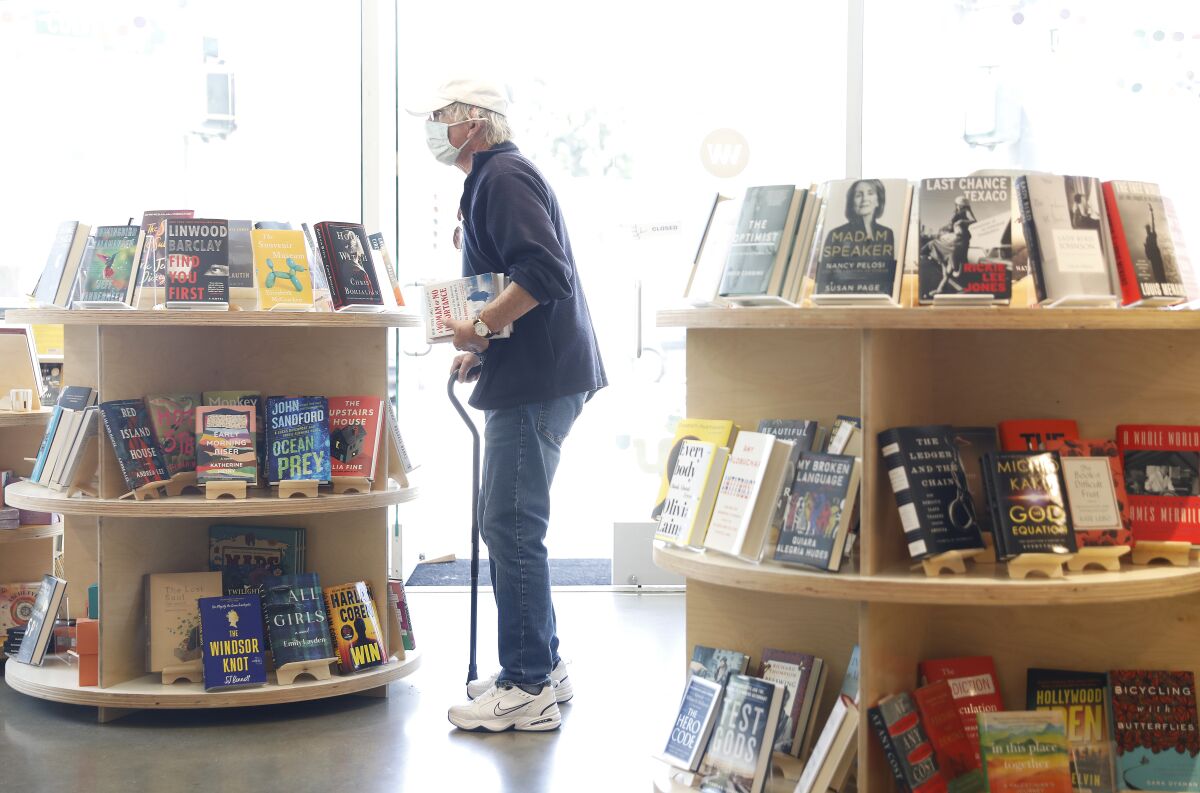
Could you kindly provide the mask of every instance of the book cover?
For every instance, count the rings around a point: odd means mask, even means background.
[[[721,685],[702,678],[690,676],[684,691],[671,732],[661,756],[663,760],[673,766],[689,771],[695,771],[698,767],[714,726],[723,690]]]
[[[257,594],[198,598],[197,604],[199,609],[204,683],[205,691],[248,687],[266,684],[265,644],[262,620],[262,602]]]
[[[1118,447],[1120,451],[1132,530],[1136,541],[1185,541],[1200,546],[1200,426],[1162,425],[1119,425],[1116,429]]]
[[[374,478],[379,448],[379,440],[384,407],[383,400],[377,397],[359,396],[331,396],[328,400],[331,476]]]
[[[1057,303],[1065,298],[1092,303],[1099,301],[1115,302],[1114,285],[1104,240],[1103,199],[1099,181],[1091,177],[1063,176],[1041,173],[1018,176],[1016,184],[1020,199],[1022,221],[1039,302]]]
[[[757,562],[761,558],[770,520],[774,513],[777,498],[783,487],[792,444],[765,433],[741,432],[734,443],[722,480],[703,547]]]
[[[759,422],[756,431],[772,435],[779,439],[792,442],[791,452],[788,461],[788,469],[785,475],[786,484],[780,494],[771,523],[772,528],[777,531],[781,525],[787,508],[787,499],[801,452],[813,450],[820,429],[817,421],[778,419],[764,419]]]
[[[843,680],[841,695],[849,698],[853,703],[858,703],[860,696],[860,652],[859,645],[854,644]]]
[[[229,287],[249,289],[254,287],[255,279],[251,236],[252,232],[252,222],[247,219],[228,219],[228,249]]]
[[[651,515],[652,519],[657,520],[661,517],[669,487],[671,476],[675,469],[682,443],[686,441],[703,441],[731,449],[738,430],[731,420],[719,420],[683,418],[678,424],[668,453],[663,466],[659,489]]]
[[[324,588],[324,592],[332,639],[342,673],[348,673],[385,664],[388,659],[370,591],[366,583],[359,581]]]
[[[837,771],[843,764],[851,762],[856,752],[856,739],[860,715],[856,701],[843,695],[838,697],[796,785],[794,793],[819,793],[833,789],[842,790],[836,783]]]
[[[978,716],[980,747],[989,793],[1073,793],[1069,762],[1069,752],[1062,712],[1040,711],[982,713]]]
[[[898,302],[901,277],[897,244],[907,224],[905,201],[908,185],[905,179],[848,179],[828,183],[825,191],[826,213],[816,265],[814,300],[822,296],[858,297],[877,294]]]
[[[984,456],[999,450],[999,441],[996,428],[991,426],[971,427],[957,427],[952,427],[952,440],[957,449],[966,478],[967,488],[976,507],[976,516],[982,532],[989,534],[993,532],[993,527],[990,510],[986,509],[987,499],[982,472],[981,461]]]
[[[255,409],[256,423],[255,448],[258,459],[258,476],[261,482],[266,480],[266,445],[264,404],[261,395],[256,391],[205,391],[202,395],[202,404],[208,406],[253,405]]]
[[[1011,300],[1012,264],[1011,230],[1013,219],[1012,185],[1010,176],[969,176],[954,178],[930,178],[921,180],[919,191],[919,242],[918,287],[920,305],[933,304],[937,296],[989,296],[993,302],[1007,303]]]
[[[161,672],[164,667],[201,658],[200,623],[198,599],[204,597],[220,597],[222,593],[222,578],[220,572],[200,572],[196,573],[167,573],[147,574],[145,581],[146,620],[148,628],[146,671],[152,673]]]
[[[772,648],[765,648],[762,652],[757,677],[784,687],[779,725],[774,741],[774,750],[803,758],[803,752],[812,742],[810,727],[819,699],[824,680],[824,661],[809,654],[789,652]]]
[[[154,482],[165,481],[170,478],[163,455],[154,434],[145,403],[142,399],[127,399],[100,403],[101,416],[127,486],[130,491]]]
[[[1146,182],[1110,181],[1103,184],[1107,213],[1113,238],[1123,305],[1171,305],[1185,301],[1187,297],[1169,228],[1162,196],[1158,185]]]
[[[67,460],[80,438],[80,431],[86,415],[85,411],[95,403],[96,392],[89,387],[75,386],[68,386],[60,395],[57,406],[61,411],[55,426],[55,431],[43,464],[38,469],[38,476],[32,480],[40,484],[53,487],[59,480]]]
[[[282,397],[272,396],[266,399],[267,478],[271,485],[281,481],[312,480],[324,483],[329,481],[331,468],[328,420],[328,400],[322,396]]]
[[[1059,453],[1064,473],[1064,481],[1072,508],[1072,520],[1078,543],[1084,546],[1110,546],[1133,545],[1132,527],[1120,453],[1115,441],[1102,439],[1062,439],[1045,442],[1045,449]],[[1075,474],[1073,465],[1076,460],[1084,460],[1088,462],[1103,461],[1108,471],[1111,488],[1107,488],[1095,478],[1100,473],[1090,465],[1079,468]],[[1096,525],[1109,524],[1112,518],[1107,506],[1107,499],[1109,492],[1116,499],[1117,524],[1103,527],[1088,527],[1093,518]],[[1095,512],[1088,508],[1087,515],[1075,516],[1079,504],[1090,502],[1093,498],[1097,499]]]
[[[893,428],[879,433],[878,442],[898,507],[901,525],[911,558],[919,559],[953,550],[979,549],[984,547],[974,502],[967,486],[966,474],[953,439],[953,429],[948,424]]]
[[[90,227],[77,221],[64,221],[59,226],[42,272],[32,295],[38,304],[46,306],[55,305],[66,308],[66,299],[79,267],[83,249],[90,232]]]
[[[222,594],[230,595],[253,594],[263,595],[267,586],[282,576],[295,575],[303,572],[305,529],[268,526],[244,526],[219,524],[210,526],[208,531],[209,569],[220,572]]]
[[[140,272],[140,281],[143,289],[166,289],[166,256],[167,252],[165,223],[168,218],[181,219],[190,219],[194,217],[194,210],[185,210],[156,210],[146,211],[143,215],[141,227],[146,239],[143,249],[145,254]]]
[[[255,434],[256,418],[254,406],[246,405],[216,406],[201,406],[195,409],[196,466],[198,483],[203,483],[227,481],[243,481],[253,486],[257,479],[257,456],[255,446]]]
[[[426,343],[448,342],[452,340],[454,331],[449,324],[450,320],[474,320],[488,304],[494,301],[504,290],[507,284],[506,277],[501,273],[486,273],[457,279],[424,285]],[[510,324],[495,332],[494,338],[508,338],[513,331]]]
[[[189,219],[167,218],[165,222],[166,250],[166,302],[181,307],[211,303],[227,303],[229,299],[229,274],[228,221],[223,219]]]
[[[78,286],[74,302],[103,302],[130,303],[132,299],[133,279],[137,273],[137,259],[140,253],[141,234],[138,226],[132,225],[100,226],[94,230],[95,244],[86,259],[81,262],[78,274]]]
[[[990,656],[976,656],[922,661],[918,667],[922,686],[944,679],[948,683],[966,733],[978,763],[978,729],[976,715],[983,712],[995,712],[1005,710],[999,690],[994,661]]]
[[[253,229],[251,233],[254,285],[258,290],[258,309],[268,311],[281,305],[301,309],[312,309],[314,300],[312,280],[303,233],[298,230]]]
[[[719,289],[720,296],[764,295],[770,293],[770,285],[776,278],[775,268],[784,266],[790,252],[796,217],[792,210],[796,192],[795,185],[753,186],[747,189],[729,248]]]
[[[36,602],[41,582],[30,582],[26,583],[14,582],[12,583],[0,583],[0,636],[4,635],[9,628],[23,627],[28,623]]]
[[[683,297],[691,305],[711,305],[717,297],[725,263],[741,209],[741,199],[716,194],[709,213],[709,218],[700,241]]]
[[[746,654],[732,650],[704,646],[699,644],[694,647],[689,669],[690,674],[724,685],[731,674],[746,674],[749,658]]]
[[[868,709],[868,722],[881,746],[900,790],[906,793],[943,793],[947,790],[946,781],[939,768],[934,750],[921,724],[920,718],[909,694],[900,693],[882,698],[877,705]]]
[[[62,406],[56,404],[53,408],[36,455],[30,479],[35,482],[39,481],[44,470],[49,457],[49,453],[60,422],[65,411]]]
[[[368,240],[373,256],[378,257],[376,273],[381,267],[389,279],[390,284],[397,307],[404,307],[405,303],[398,279],[399,275],[398,270],[394,265],[388,250],[382,233],[377,233],[368,234]]]
[[[998,423],[998,430],[1001,451],[1037,451],[1045,449],[1045,444],[1051,441],[1079,439],[1078,423],[1069,419],[1030,419],[1028,420],[1005,420]]]
[[[399,634],[404,650],[409,651],[415,650],[415,635],[413,631],[411,615],[404,587],[403,581],[399,579],[388,579],[388,594],[390,606],[395,609],[398,619]]]
[[[280,575],[271,579],[264,588],[264,603],[271,648],[276,668],[288,663],[334,658],[324,597],[316,572]]]
[[[42,579],[35,601],[25,625],[25,630],[16,659],[20,663],[38,666],[42,664],[53,634],[54,626],[66,589],[67,581],[46,573]]]
[[[1200,766],[1197,762],[1200,746],[1194,674],[1188,671],[1115,670],[1108,675],[1111,698],[1112,737],[1115,743],[1117,788],[1121,790],[1194,792],[1200,789]]]
[[[1076,793],[1112,793],[1114,789],[1113,763],[1110,740],[1109,721],[1106,705],[1108,682],[1105,674],[1051,669],[1030,668],[1027,672],[1026,710],[1057,710],[1063,714],[1070,756],[1070,769],[1073,787]]]
[[[948,683],[944,679],[914,690],[912,697],[920,716],[920,721],[934,750],[938,766],[945,780],[950,793],[984,793],[987,789],[975,748],[968,738]]]
[[[997,452],[985,458],[983,467],[992,484],[989,493],[996,522],[995,532],[997,558],[1004,559],[1024,553],[1069,554],[1078,550],[1070,518],[1070,507],[1061,475],[1061,465],[1057,452]]]
[[[856,457],[846,455],[806,452],[800,455],[788,498],[788,504],[773,557],[776,561],[802,565],[835,572],[839,569],[859,487],[860,463]]]
[[[154,434],[162,451],[170,475],[196,470],[196,409],[200,403],[200,394],[180,394],[148,395],[145,400]]]
[[[742,675],[732,675],[727,683],[719,717],[700,766],[701,783],[700,790],[704,793],[762,793],[769,777],[772,742],[780,712],[782,689],[772,683]]]
[[[684,441],[680,448],[667,497],[654,539],[685,547],[699,547],[708,524],[728,459],[728,449],[703,441]]]
[[[335,310],[341,309],[349,305],[383,305],[382,295],[373,264],[369,254],[370,247],[364,227],[360,224],[324,221],[316,224],[314,230]]]

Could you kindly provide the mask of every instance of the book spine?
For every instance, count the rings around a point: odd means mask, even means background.
[[[1103,186],[1104,203],[1111,229],[1117,270],[1121,290],[1122,304],[1127,305],[1139,301],[1142,296],[1119,211],[1117,199],[1111,182],[1105,182]]]
[[[63,411],[62,407],[56,405],[53,410],[52,415],[37,454],[35,464],[29,479],[34,482],[38,481],[46,463],[47,457],[59,422]]]
[[[929,555],[929,550],[925,541],[918,510],[914,500],[912,490],[904,464],[900,434],[894,430],[886,430],[878,434],[878,441],[895,497],[908,550],[912,558],[917,559]]]
[[[329,230],[326,222],[317,223],[314,229],[317,247],[317,253],[320,259],[320,264],[326,277],[335,310],[343,308],[345,304],[342,291],[338,282],[334,266],[331,262],[329,254],[333,252],[334,245],[331,236],[327,243],[326,236]]]
[[[1027,176],[1019,176],[1016,181],[1022,224],[1026,240],[1026,247],[1030,271],[1033,276],[1038,303],[1046,300],[1047,293],[1043,268],[1043,260],[1032,209]]]
[[[878,707],[872,707],[867,710],[868,721],[874,733],[882,748],[886,760],[896,782],[897,790],[901,793],[912,793],[912,789],[908,782],[901,764],[900,758],[893,745],[886,724]]]

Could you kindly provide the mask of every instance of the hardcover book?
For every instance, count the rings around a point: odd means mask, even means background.
[[[817,421],[779,419],[764,419],[759,422],[756,431],[772,435],[779,439],[793,442],[788,461],[788,469],[785,475],[785,485],[778,500],[771,524],[773,530],[778,530],[782,523],[787,506],[787,499],[801,452],[813,450],[820,428]]]
[[[1133,535],[1120,452],[1114,441],[1096,439],[1051,440],[1045,443],[1046,450],[1058,452],[1063,466],[1064,480],[1072,511],[1072,522],[1078,542],[1084,546],[1110,546],[1133,545]],[[1112,485],[1106,487],[1099,479],[1101,472],[1096,463],[1102,463]],[[1116,502],[1116,519],[1114,523],[1108,499],[1110,495]],[[1081,510],[1080,505],[1092,505]]]
[[[314,230],[335,311],[353,305],[383,306],[382,293],[369,252],[370,248],[365,229],[359,224],[326,221],[315,224]]]
[[[0,636],[4,636],[9,628],[25,627],[29,620],[35,606],[41,582],[15,583],[0,583]]]
[[[429,284],[424,287],[424,297],[427,344],[452,341],[454,331],[449,324],[450,320],[474,320],[488,304],[497,299],[507,286],[506,276],[502,273],[486,273],[447,281]],[[509,338],[512,333],[512,324],[495,331],[492,338]]]
[[[236,596],[204,597],[198,600],[200,619],[204,687],[205,691],[250,687],[265,684],[267,680],[266,671],[264,634],[261,617],[263,606],[258,594]]]
[[[947,298],[960,300],[974,298],[971,302],[991,302],[1007,304],[1011,298],[1012,276],[1012,242],[1013,207],[1011,176],[969,176],[967,177],[922,179],[919,191],[919,242],[918,287],[920,305],[929,305]]]
[[[164,395],[150,395],[145,398],[146,405],[155,436],[162,451],[170,475],[196,470],[196,409],[200,403],[200,394],[168,394]]]
[[[874,707],[868,708],[868,722],[881,746],[899,789],[905,793],[943,793],[947,790],[946,781],[939,768],[934,750],[923,728],[918,714],[909,694],[901,693],[885,697]]]
[[[405,303],[398,280],[398,269],[394,267],[382,233],[373,233],[367,236],[373,256],[378,257],[376,271],[382,268],[388,277],[397,307],[404,307]]]
[[[839,569],[859,488],[860,463],[857,457],[806,451],[800,456],[788,498],[788,504],[773,557],[776,561],[802,565],[835,572]]]
[[[995,522],[996,555],[999,560],[1026,553],[1070,554],[1078,550],[1070,518],[1070,507],[1061,476],[1061,465],[1057,452],[998,452],[984,458],[984,472]]]
[[[1121,453],[1132,531],[1136,541],[1185,541],[1200,546],[1200,426],[1158,425],[1119,425],[1116,429],[1118,447]]]
[[[1073,793],[1069,762],[1069,752],[1062,712],[1040,711],[981,713],[978,717],[981,753],[989,791],[993,793]]]
[[[1116,749],[1116,775],[1118,790],[1195,792],[1200,789],[1200,765],[1197,761],[1200,745],[1194,675],[1188,671],[1116,670],[1108,674],[1112,709],[1112,734]]]
[[[55,621],[65,593],[67,581],[46,573],[42,579],[35,601],[25,625],[23,637],[16,658],[17,662],[38,666],[42,664],[53,634]]]
[[[745,654],[737,651],[696,645],[693,650],[691,661],[689,665],[689,674],[713,681],[722,685],[726,683],[730,674],[746,674],[749,657]]]
[[[1103,184],[1107,212],[1113,238],[1123,306],[1172,305],[1186,301],[1186,294],[1162,198],[1158,185],[1146,182],[1110,181]]]
[[[660,757],[670,765],[689,771],[697,770],[715,723],[723,689],[722,685],[691,675],[684,691],[669,738]]]
[[[1004,420],[998,424],[1001,451],[1040,451],[1046,448],[1045,444],[1051,441],[1079,439],[1078,425],[1074,420],[1052,419]]]
[[[798,195],[795,185],[753,186],[747,189],[729,249],[718,293],[723,297],[777,294],[791,250],[799,208],[804,198]]]
[[[240,481],[253,485],[257,478],[257,456],[255,448],[255,431],[256,419],[254,407],[249,405],[233,405],[221,407],[202,406],[195,409],[196,466],[198,482],[202,484],[226,481]]]
[[[169,308],[203,307],[208,303],[215,307],[229,302],[229,260],[228,221],[221,219],[189,219],[167,218],[165,222],[166,248],[166,302]]]
[[[977,763],[979,763],[977,714],[1005,710],[999,690],[994,661],[990,656],[976,656],[922,661],[918,667],[923,686],[943,679],[948,683]]]
[[[945,780],[950,793],[985,793],[987,789],[975,748],[968,738],[948,683],[944,679],[914,690],[913,695],[920,717],[920,721],[934,750],[938,766]]]
[[[282,576],[295,575],[303,572],[305,558],[304,549],[305,529],[299,528],[261,526],[213,525],[208,529],[209,569],[221,573],[222,595],[255,594],[264,595],[267,586]]]
[[[911,558],[919,559],[953,550],[979,549],[984,547],[975,506],[967,485],[966,474],[953,439],[953,428],[946,424],[893,428],[879,433],[878,441],[898,507],[901,525]]]
[[[271,579],[264,589],[264,604],[271,647],[276,668],[288,663],[334,658],[324,597],[316,572],[282,575]]]
[[[117,226],[99,226],[94,231],[95,244],[86,258],[80,264],[78,274],[78,286],[72,303],[132,303],[138,260],[143,242],[143,238],[138,227],[134,225]]]
[[[819,793],[823,791],[844,789],[837,783],[838,769],[852,761],[856,753],[855,746],[860,715],[856,701],[843,695],[838,697],[796,785],[794,793]]]
[[[91,230],[89,226],[75,221],[64,221],[57,229],[52,247],[32,295],[39,305],[67,307],[71,289],[79,269],[83,251]]]
[[[999,442],[996,428],[991,426],[971,427],[962,427],[954,426],[952,430],[952,439],[957,449],[966,478],[967,488],[976,507],[976,516],[982,532],[990,535],[993,531],[993,527],[990,510],[985,508],[988,502],[982,472],[981,461],[984,456],[999,450]]]
[[[379,440],[384,408],[383,400],[377,397],[357,396],[334,396],[328,398],[331,477],[359,477],[374,480],[379,448]]]
[[[675,469],[682,442],[691,440],[702,441],[731,449],[738,429],[731,420],[718,420],[685,418],[678,423],[670,450],[663,465],[659,491],[651,515],[651,519],[658,520],[664,507],[670,483],[671,476]]]
[[[252,221],[243,219],[229,219],[228,224],[228,244],[229,288],[251,289],[254,287],[255,279],[252,246]]]
[[[403,583],[401,579],[388,579],[388,590],[389,604],[398,617],[398,625],[393,625],[398,631],[404,651],[415,651],[415,635],[413,631],[411,616]]]
[[[258,476],[261,481],[266,481],[266,444],[264,403],[258,391],[205,391],[202,395],[203,405],[210,406],[254,405],[256,418],[255,449],[258,458]]]
[[[200,620],[197,600],[203,597],[220,597],[222,593],[221,572],[201,572],[197,573],[170,573],[148,574],[145,579],[145,594],[147,631],[146,672],[158,673],[166,666],[200,659],[202,654],[200,639]]]
[[[1103,198],[1099,180],[1092,177],[1062,176],[1047,174],[1029,174],[1017,177],[1017,189],[1022,209],[1021,215],[1039,302],[1084,305],[1111,305],[1117,302],[1102,233]]]
[[[314,302],[312,279],[303,234],[300,230],[283,230],[253,229],[251,233],[254,281],[258,294],[258,310],[270,311],[279,307],[297,310],[311,310]]]
[[[764,433],[741,432],[734,443],[704,540],[704,547],[752,561],[761,560],[779,492],[783,490],[792,443]]]
[[[370,591],[366,583],[361,581],[323,588],[332,638],[341,671],[347,673],[385,664],[388,659]]]
[[[312,480],[324,483],[329,481],[331,468],[328,420],[328,400],[322,396],[282,397],[273,396],[266,399],[267,478],[270,484],[294,480]]]
[[[1112,793],[1114,789],[1113,764],[1106,704],[1108,685],[1106,674],[1049,669],[1030,668],[1027,672],[1026,705],[1027,710],[1057,710],[1063,714],[1070,755],[1070,768],[1073,786],[1076,793]]]
[[[825,682],[825,669],[823,660],[809,654],[789,652],[767,647],[762,653],[757,677],[784,687],[779,727],[774,740],[774,750],[804,759],[807,755],[814,737],[812,727]]]
[[[685,547],[700,547],[711,516],[728,458],[728,450],[715,444],[701,441],[684,441],[680,447],[665,504],[654,539]]]
[[[822,239],[815,267],[814,302],[820,303],[831,298],[859,298],[876,295],[898,304],[902,272],[900,266],[899,241],[903,238],[908,222],[905,203],[908,185],[906,180],[848,179],[828,183],[825,192],[826,207],[823,227],[818,233]]]
[[[126,485],[131,491],[153,482],[168,481],[169,475],[163,455],[154,434],[146,407],[143,399],[127,399],[100,403],[101,416],[123,475]]]
[[[772,743],[778,721],[783,692],[781,687],[765,681],[742,675],[733,675],[727,682],[718,720],[700,767],[702,793],[762,793],[770,774]]]
[[[194,210],[153,210],[144,212],[141,227],[146,239],[143,248],[144,253],[139,279],[144,294],[150,294],[155,289],[163,290],[166,286],[166,242],[165,223],[168,218],[181,219],[190,219],[194,217]]]

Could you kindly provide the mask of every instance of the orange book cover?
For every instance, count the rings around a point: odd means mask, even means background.
[[[1051,440],[1068,439],[1076,439],[1080,436],[1077,423],[1070,419],[1030,419],[1026,420],[1009,420],[1001,421],[998,426],[1001,451],[1039,451],[1045,449],[1045,443]]]
[[[387,652],[382,640],[380,625],[368,585],[360,581],[324,588],[329,624],[341,671],[347,673],[385,664],[387,660]]]

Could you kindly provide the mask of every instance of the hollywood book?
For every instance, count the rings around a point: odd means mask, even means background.
[[[327,398],[322,396],[309,396],[293,397],[273,396],[266,399],[267,478],[270,485],[284,481],[304,480],[325,483],[329,481],[331,469]]]
[[[146,406],[142,399],[127,399],[104,402],[99,405],[104,426],[111,442],[126,485],[131,491],[155,482],[166,482],[170,477],[162,451],[155,437]]]
[[[199,406],[195,412],[196,461],[197,478],[199,483],[222,482],[227,481],[254,484],[257,477],[257,458],[255,448],[255,429],[256,419],[254,407],[249,405],[217,406]]]
[[[1116,429],[1118,446],[1121,454],[1132,529],[1135,541],[1185,541],[1195,546],[1200,545],[1200,426],[1162,425],[1119,425]]]
[[[359,396],[332,396],[328,400],[331,470],[332,477],[360,477],[368,479],[374,478],[379,446],[380,431],[383,417],[383,400],[377,397]]]
[[[183,219],[169,218],[165,221],[166,249],[166,300],[168,307],[189,308],[226,305],[229,300],[229,234],[228,221],[223,219]]]
[[[930,305],[942,298],[960,299],[971,298],[970,302],[1010,303],[1012,281],[1012,242],[1013,206],[1011,176],[969,176],[952,178],[929,178],[921,181],[919,191],[919,245],[918,296],[920,305]]]
[[[1106,706],[1108,683],[1106,674],[1054,669],[1031,668],[1027,670],[1026,705],[1027,710],[1057,710],[1063,714],[1070,753],[1070,763],[1073,785],[1077,793],[1113,793],[1114,782],[1109,720]]]
[[[383,306],[383,298],[370,250],[370,245],[364,227],[360,224],[325,221],[315,224],[314,230],[322,264],[327,278],[335,311],[349,306]]]
[[[262,602],[257,594],[198,598],[199,605],[204,687],[206,691],[258,686],[267,683],[264,632],[262,618]]]
[[[270,580],[264,590],[264,604],[271,647],[276,667],[287,663],[334,658],[324,596],[316,573],[310,572],[278,576]]]
[[[332,640],[342,673],[350,673],[385,664],[389,658],[382,641],[382,634],[369,588],[365,582],[360,581],[324,588],[324,593]]]
[[[137,225],[101,226],[94,230],[95,244],[81,263],[78,273],[78,286],[73,303],[119,303],[128,304],[132,303],[138,261],[143,243],[143,237]]]
[[[822,238],[816,265],[814,301],[820,302],[819,298],[877,296],[898,302],[901,279],[898,245],[906,229],[905,200],[908,186],[906,180],[853,179],[830,182],[826,192],[825,227],[818,232]]]
[[[1112,710],[1112,734],[1116,749],[1117,790],[1164,791],[1195,793],[1200,790],[1200,726],[1198,722],[1194,674],[1189,671],[1143,670],[1113,670],[1108,676]]]
[[[163,452],[169,473],[173,476],[179,473],[194,471],[196,467],[195,430],[195,414],[200,402],[200,394],[173,394],[150,395],[145,398],[146,405],[156,438]]]

